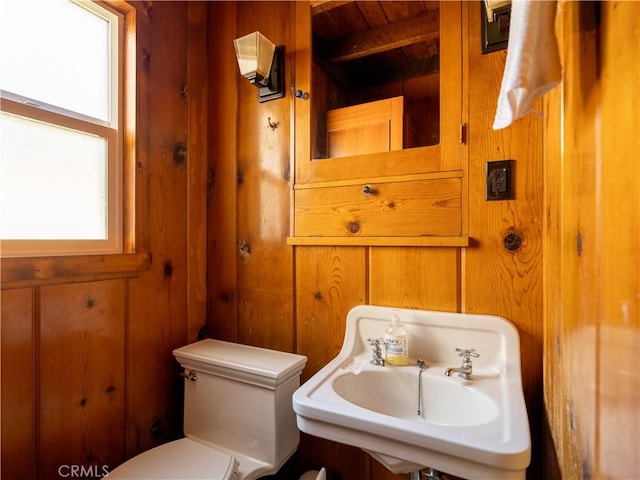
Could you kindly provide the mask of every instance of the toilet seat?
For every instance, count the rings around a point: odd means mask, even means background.
[[[112,471],[108,475],[109,480],[132,480],[136,479],[155,480],[165,479],[180,480],[194,479],[203,480],[233,480],[236,476],[237,461],[234,457],[187,438],[183,438],[151,449],[127,461]]]

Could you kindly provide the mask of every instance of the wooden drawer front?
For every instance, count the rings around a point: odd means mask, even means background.
[[[461,179],[457,177],[402,182],[361,184],[357,185],[300,189],[295,191],[295,236],[461,236]],[[366,187],[372,189],[372,193],[366,193]]]

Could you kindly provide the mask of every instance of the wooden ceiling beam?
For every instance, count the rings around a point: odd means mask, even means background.
[[[353,0],[315,0],[311,2],[311,16],[326,12],[346,4],[353,3]]]
[[[326,45],[325,58],[332,62],[344,62],[398,48],[423,41],[439,37],[439,10],[431,10],[417,16],[403,21],[399,21],[364,31],[354,33],[332,41]]]

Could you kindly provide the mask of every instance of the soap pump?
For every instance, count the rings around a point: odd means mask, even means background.
[[[398,312],[394,311],[392,316],[391,323],[385,331],[385,350],[387,363],[391,365],[406,365],[409,363],[408,354],[408,341],[406,328],[401,324],[399,314]]]

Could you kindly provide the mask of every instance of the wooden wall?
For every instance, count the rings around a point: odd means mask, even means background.
[[[521,336],[524,386],[533,434],[534,461],[529,477],[540,478],[541,452],[558,453],[558,468],[565,478],[632,478],[638,476],[638,265],[638,132],[638,2],[603,2],[599,11],[593,3],[561,2],[560,28],[565,80],[549,97],[545,122],[532,115],[497,133],[490,129],[506,53],[479,54],[479,2],[465,4],[463,23],[468,29],[465,112],[468,122],[469,248],[323,247],[287,247],[294,105],[292,96],[258,105],[255,89],[239,76],[232,46],[233,37],[258,29],[285,46],[294,45],[293,6],[288,2],[134,2],[137,20],[136,246],[151,257],[132,273],[83,272],[75,277],[52,276],[7,284],[3,262],[1,302],[2,418],[2,476],[9,479],[56,478],[60,464],[110,466],[180,433],[181,395],[171,348],[195,339],[206,318],[210,336],[306,354],[309,359],[305,380],[336,354],[342,341],[346,312],[357,303],[370,303],[502,315],[516,323]],[[281,477],[290,478],[311,467],[327,466],[330,478],[377,480],[396,478],[358,449],[303,436],[300,452]],[[484,202],[484,162],[510,158],[516,159],[516,200],[501,202]],[[553,445],[542,445],[543,229],[545,266],[545,402]],[[504,234],[517,230],[524,239],[521,249],[511,254],[501,246]],[[289,85],[295,53],[288,48],[286,74]],[[275,131],[267,127],[267,118],[280,123]],[[186,160],[173,152],[186,145]],[[543,125],[547,146],[542,167]],[[546,204],[543,211],[543,174],[546,181]]]
[[[524,386],[532,426],[534,457],[530,478],[539,478],[542,413],[542,119],[532,115],[499,133],[491,130],[506,52],[480,55],[480,2],[464,3],[462,23],[468,32],[468,69],[465,74],[469,95],[464,101],[468,130],[469,235],[472,240],[470,248],[286,246],[289,225],[294,101],[289,91],[284,99],[258,104],[255,88],[239,76],[231,47],[233,38],[258,29],[274,42],[286,45],[286,83],[296,86],[292,74],[294,26],[292,2],[217,2],[209,4],[210,38],[210,64],[226,74],[218,80],[219,93],[210,98],[210,165],[213,184],[209,198],[209,330],[215,337],[300,353],[309,356],[304,381],[337,354],[343,340],[345,316],[351,307],[361,303],[503,315],[517,325],[521,338]],[[309,468],[326,467],[330,478],[377,480],[408,477],[391,474],[358,449],[303,435],[298,455],[290,469],[298,475]],[[516,159],[516,200],[489,203],[484,200],[485,161]],[[503,236],[516,231],[523,237],[522,248],[512,253],[503,248]],[[267,118],[280,123],[274,132],[267,126]]]
[[[206,302],[206,123],[207,119],[206,4],[198,2],[134,2],[137,33],[128,32],[136,41],[131,64],[137,71],[136,107],[133,115],[136,125],[136,137],[127,136],[127,144],[132,144],[137,156],[131,166],[136,191],[135,202],[136,250],[149,253],[133,269],[120,266],[132,261],[95,257],[69,261],[50,259],[2,263],[1,322],[2,397],[2,477],[8,480],[60,478],[70,473],[69,465],[81,466],[98,477],[131,456],[181,434],[181,385],[171,350],[193,340],[205,324]],[[187,156],[175,155],[183,146]],[[121,2],[111,2],[117,6],[131,9]],[[63,276],[70,262],[72,273]]]
[[[556,24],[564,72],[562,85],[551,93],[546,103],[545,193],[545,303],[544,368],[545,404],[553,448],[548,451],[557,455],[546,462],[547,478],[581,479],[588,478],[628,479],[640,478],[638,447],[640,440],[640,253],[638,243],[640,236],[640,2],[560,2]]]
[[[463,262],[461,267],[463,300],[462,311],[472,313],[490,313],[502,316],[512,321],[517,327],[520,337],[523,386],[529,416],[532,439],[532,463],[528,471],[528,479],[540,479],[542,407],[542,339],[543,332],[542,313],[542,238],[543,208],[542,119],[532,113],[515,122],[511,127],[497,131],[491,130],[506,58],[506,50],[486,55],[480,54],[480,4],[469,2],[469,76],[468,80],[469,128],[469,235],[472,240],[470,247],[462,250]],[[515,159],[515,201],[485,202],[485,161]],[[523,241],[521,247],[513,251],[507,250],[503,242],[506,236],[513,233],[519,235]]]

